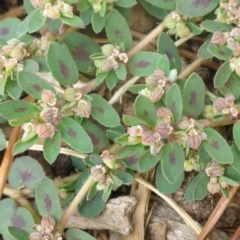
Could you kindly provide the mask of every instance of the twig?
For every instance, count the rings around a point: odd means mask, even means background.
[[[240,236],[240,228],[239,226],[236,232],[235,232],[231,239],[232,240],[238,240]]]
[[[205,240],[208,235],[209,235],[213,228],[216,224],[225,210],[228,205],[229,204],[236,193],[238,189],[238,187],[233,187],[230,192],[229,197],[230,198],[224,198],[226,197],[222,196],[214,210],[203,228],[201,232],[196,240]]]

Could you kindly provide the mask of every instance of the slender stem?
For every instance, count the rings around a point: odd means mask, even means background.
[[[135,46],[130,50],[127,54],[129,58],[137,52],[144,48],[148,43],[149,45],[149,42],[158,36],[165,28],[164,23],[161,23],[151,32]]]
[[[236,232],[235,232],[231,239],[232,240],[238,240],[240,236],[240,228],[239,226]]]
[[[57,229],[62,232],[69,219],[72,215],[78,206],[79,204],[83,199],[92,185],[93,181],[92,177],[90,176],[86,181],[71,203],[67,210],[64,213],[59,223],[58,224]]]

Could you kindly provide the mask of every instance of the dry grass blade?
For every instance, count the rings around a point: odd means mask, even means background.
[[[235,232],[231,239],[232,240],[238,240],[240,236],[240,228],[239,226],[236,232]]]

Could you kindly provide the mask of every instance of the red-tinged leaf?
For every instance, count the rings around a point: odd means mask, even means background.
[[[56,221],[59,221],[61,217],[62,211],[59,199],[59,197],[57,189],[53,182],[53,181],[46,177],[39,183],[39,184],[36,189],[36,197],[35,199],[36,203],[39,213],[42,217],[48,216],[52,216]]]
[[[15,188],[19,188],[23,186],[28,187],[26,188],[34,189],[41,181],[45,176],[45,172],[43,170],[42,166],[34,159],[28,156],[21,156],[23,157],[16,158],[12,165],[11,169],[8,176],[8,180],[11,186]]]
[[[30,95],[38,100],[41,100],[42,91],[45,89],[48,90],[53,90],[51,91],[55,92],[55,90],[53,86],[44,79],[37,75],[33,73],[25,71],[20,71],[18,74],[18,82],[22,89]]]
[[[178,0],[177,3],[177,11],[178,11],[182,14],[191,17],[196,17],[203,16],[207,14],[216,8],[219,3],[219,0],[187,0],[189,1],[182,0]]]
[[[229,67],[229,63],[228,61],[226,62],[220,66],[220,67],[215,75],[214,80],[214,87],[216,88],[223,87],[224,85],[228,80],[232,73],[232,72]]]
[[[177,191],[180,187],[184,179],[185,174],[184,170],[181,175],[175,183],[171,184],[165,177],[163,173],[161,168],[161,164],[159,164],[157,168],[156,175],[156,185],[159,191],[163,193],[164,194],[171,194]]]
[[[184,196],[186,201],[201,200],[206,196],[208,192],[207,187],[208,181],[209,183],[209,178],[206,174],[205,172],[201,172],[191,181],[187,188]]]
[[[174,123],[178,123],[182,116],[182,112],[183,108],[182,98],[180,90],[177,84],[173,84],[168,90],[166,93],[166,104],[167,108],[169,108],[173,114],[174,119]]]
[[[96,240],[96,239],[87,233],[79,229],[78,229],[70,228],[72,229],[68,229],[66,233],[67,239],[68,240]]]
[[[205,85],[201,77],[195,73],[193,73],[187,80],[185,83],[182,96],[183,102],[183,113],[185,116],[192,117],[196,117],[200,115],[203,109],[205,100]]]
[[[0,104],[0,115],[9,120],[13,119],[17,119],[29,117],[33,118],[35,116],[40,112],[38,108],[36,107],[31,103],[25,101],[19,100],[12,100],[1,103]]]
[[[53,42],[52,42],[49,47],[47,55],[47,63],[50,70],[52,74],[59,83],[65,86],[66,86],[77,83],[78,79],[78,70],[76,65],[66,46],[58,44],[59,43]]]
[[[142,95],[139,95],[136,99],[134,105],[134,109],[135,115],[146,122],[149,126],[154,127],[155,127],[157,123],[157,119],[156,110],[154,105],[150,100],[150,99]]]
[[[159,162],[162,154],[161,150],[160,153],[156,154],[157,155],[152,155],[150,152],[150,150],[146,151],[139,159],[138,163],[138,167],[140,172],[146,172],[150,170],[154,167],[155,167],[158,162]]]
[[[208,140],[202,142],[203,146],[208,153],[212,158],[214,160],[221,164],[228,164],[233,163],[233,155],[229,145],[227,143],[225,139],[215,130],[210,128],[207,128],[203,131],[207,134]]]
[[[97,53],[101,51],[99,44],[98,44],[90,38],[88,36],[81,34],[77,32],[70,32],[72,33],[68,33],[64,36],[63,41],[67,46],[69,49],[77,66],[78,70],[89,75],[94,75],[96,71],[96,68],[93,61],[90,59],[90,55]]]
[[[61,132],[62,139],[71,147],[76,150],[82,152],[87,153],[92,152],[93,148],[92,142],[91,139],[81,125],[74,120],[68,117],[63,117],[61,120],[60,124],[58,125]]]
[[[157,64],[158,60],[161,56],[160,54],[152,52],[138,52],[131,57],[129,61],[129,70],[133,76],[139,76],[143,77],[151,75],[157,68]]]
[[[182,174],[184,170],[184,165],[185,155],[183,150],[181,146],[176,142],[175,142],[171,144],[169,143],[165,144],[162,150],[161,164],[161,168],[164,176],[169,183],[172,184],[176,183]]]

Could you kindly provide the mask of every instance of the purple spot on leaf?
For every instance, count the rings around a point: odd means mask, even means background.
[[[195,107],[197,95],[195,91],[193,91],[192,93],[191,91],[190,105],[192,108]]]
[[[136,164],[138,161],[138,157],[135,155],[133,155],[127,158],[128,159],[130,164]]]
[[[21,177],[23,182],[30,181],[28,180],[32,180],[36,177],[33,177],[31,172],[30,171],[29,173],[27,168],[24,172],[20,172]]]
[[[83,240],[80,238],[74,238],[71,240]]]
[[[173,57],[173,56],[168,50],[166,50],[164,51],[170,61]]]
[[[40,92],[42,90],[40,86],[37,84],[32,84],[33,89],[35,89],[35,90]]]
[[[174,112],[176,111],[176,102],[175,101],[173,102],[172,103],[171,109],[173,113]]]
[[[18,113],[23,112],[24,112],[28,109],[24,108],[18,107],[20,108],[15,109],[14,111]]]
[[[69,78],[70,76],[68,67],[61,61],[59,61],[59,64],[62,75],[66,78]]]
[[[0,35],[5,35],[9,34],[10,31],[9,28],[4,27],[0,29]]]
[[[24,219],[19,215],[14,216],[16,217],[11,218],[11,221],[13,226],[21,229],[26,227],[26,225]]]
[[[79,46],[75,47],[72,51],[72,55],[73,55],[75,60],[80,61],[86,62],[90,60],[90,57],[89,57],[91,53],[88,50],[87,52],[87,47],[85,43],[81,43]]]
[[[219,54],[225,56],[226,55],[224,51],[219,50]]]
[[[76,133],[73,129],[69,128],[68,128],[67,132],[72,138],[76,139],[77,134]]]
[[[104,114],[104,110],[100,107],[97,107],[97,111],[102,114]]]
[[[48,194],[47,194],[44,199],[45,204],[45,208],[49,213],[51,211],[52,207],[52,202]]]
[[[175,152],[173,151],[169,153],[169,158],[171,166],[172,165],[174,165],[176,161]]]
[[[117,37],[121,42],[122,39],[122,34],[119,30],[115,30],[115,32],[114,32]]]
[[[212,0],[195,0],[193,3],[193,4],[195,8],[200,7],[204,7],[204,8],[208,7],[211,1]]]
[[[144,109],[144,113],[143,111],[145,117],[149,116],[148,111]]]
[[[91,139],[93,144],[96,145],[98,145],[100,142],[98,138],[97,139],[96,135],[90,132],[87,132]]]
[[[216,149],[219,150],[220,149],[218,143],[218,142],[213,140],[211,143],[211,146]]]
[[[139,68],[145,68],[149,66],[151,64],[149,63],[151,62],[142,60],[137,63],[135,63],[134,67]]]

